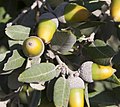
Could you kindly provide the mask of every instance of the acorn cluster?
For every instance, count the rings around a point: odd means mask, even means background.
[[[84,7],[74,3],[69,3],[65,2],[61,4],[54,10],[54,14],[49,12],[47,13],[45,13],[40,16],[38,25],[37,30],[37,36],[31,36],[24,41],[23,46],[23,50],[24,54],[28,57],[32,57],[41,56],[43,53],[45,48],[44,44],[49,44],[51,41],[59,25],[59,23],[75,23],[83,21],[85,21],[89,18],[90,14],[90,12]],[[103,80],[108,78],[112,76],[115,71],[110,65],[108,66],[99,65],[91,61],[87,61],[81,65],[80,72],[80,78],[75,77],[71,77],[69,78],[71,86],[69,103],[70,107],[84,107],[84,84],[85,83],[81,81],[89,82],[88,83],[95,81],[93,80]],[[111,16],[113,17],[114,21],[119,22],[120,20],[120,8],[118,8],[120,3],[120,0],[112,0],[115,2],[112,2],[111,7]],[[81,86],[72,87],[73,85],[71,84],[76,84],[77,82],[75,81],[80,81],[82,82],[83,85]]]
[[[74,23],[87,20],[90,15],[90,12],[84,7],[74,3],[69,3],[65,2],[61,4],[54,10],[54,14],[49,12],[41,14],[40,18],[39,16],[39,21],[37,29],[37,36],[31,36],[24,41],[23,46],[23,51],[26,56],[29,57],[41,56],[44,51],[44,43],[47,44],[49,44],[53,37],[59,25],[59,23]]]

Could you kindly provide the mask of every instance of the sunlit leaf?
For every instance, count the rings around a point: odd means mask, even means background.
[[[0,62],[3,61],[7,54],[8,53],[11,51],[6,51],[5,53],[1,53],[0,56]]]
[[[0,21],[1,23],[5,23],[10,19],[11,19],[10,15],[6,13],[6,11],[4,7],[0,7]]]
[[[23,41],[19,41],[9,40],[8,42],[10,47],[11,47],[15,45],[22,45],[23,43]]]
[[[70,90],[69,82],[65,79],[61,77],[56,81],[54,88],[54,100],[55,106],[60,107],[68,107],[68,103]]]
[[[3,70],[7,71],[8,70],[12,70],[18,68],[22,66],[25,60],[25,58],[21,57],[17,50],[15,50],[14,49],[13,54],[8,60],[5,64]]]
[[[56,76],[56,72],[55,65],[51,63],[40,63],[42,64],[37,64],[32,66],[31,68],[27,69],[22,73],[20,75],[18,79],[19,81],[24,82],[29,82],[27,83],[34,82],[41,82],[48,81],[52,79]]]
[[[12,25],[14,26],[7,27],[5,30],[6,35],[12,39],[17,40],[24,40],[28,37],[30,32],[30,28],[28,27],[27,27],[20,25]]]

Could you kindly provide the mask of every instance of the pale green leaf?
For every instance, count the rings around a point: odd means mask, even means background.
[[[30,32],[30,28],[28,27],[27,27],[20,25],[12,25],[14,26],[7,27],[5,30],[6,35],[12,39],[17,40],[24,40],[28,37]]]
[[[0,7],[0,20],[2,20],[5,13],[5,11],[4,7]]]
[[[31,82],[41,82],[48,81],[52,79],[56,76],[56,72],[55,65],[51,63],[40,63],[42,64],[37,64],[32,66],[31,68],[27,69],[21,74],[20,75],[18,79],[19,81],[24,82],[30,83]]]
[[[12,40],[8,40],[8,45],[9,43],[10,50],[21,49],[22,49],[23,41],[18,41]]]
[[[51,47],[54,51],[58,51],[62,53],[64,53],[70,51],[71,47],[72,48],[76,41],[76,37],[70,32],[65,32],[61,31],[63,32],[57,31],[59,32],[56,32],[51,42]]]
[[[0,21],[1,23],[5,23],[10,19],[11,19],[10,15],[6,13],[6,11],[4,7],[0,7]]]
[[[6,56],[10,51],[6,51],[5,53],[1,53],[0,56],[0,62],[3,61]]]
[[[56,107],[68,107],[69,96],[70,90],[70,86],[68,80],[65,79],[61,77],[56,81],[54,88],[54,103]]]
[[[20,41],[8,40],[8,43],[10,47],[14,46],[15,45],[22,45],[23,43],[23,41]]]
[[[12,70],[18,68],[22,66],[25,60],[23,57],[22,58],[16,49],[15,51],[14,49],[13,54],[8,60],[5,64],[3,70],[7,71],[8,70]]]

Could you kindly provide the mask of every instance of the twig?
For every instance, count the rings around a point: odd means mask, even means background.
[[[62,61],[58,55],[55,56],[61,70],[62,74],[70,74],[71,75],[76,74],[76,72],[71,70],[72,69],[69,69],[67,65]]]

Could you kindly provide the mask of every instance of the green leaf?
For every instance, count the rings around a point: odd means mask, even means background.
[[[76,41],[76,37],[70,32],[67,32],[63,31],[65,32],[61,31],[62,32],[59,31],[57,32],[56,32],[51,42],[51,46],[52,50],[61,52],[62,53],[70,51],[71,47],[72,48]]]
[[[120,78],[119,80],[115,74],[114,74],[109,78],[106,80],[117,84],[120,85]]]
[[[0,54],[0,62],[3,61],[7,54],[11,52],[10,51],[6,51],[6,52]]]
[[[111,58],[112,58],[115,53],[115,51],[103,41],[101,40],[96,39],[94,42],[95,43],[90,44],[89,46],[85,46],[83,49],[83,54],[89,57],[95,62],[99,64],[105,65],[109,65],[110,63]]]
[[[20,41],[8,40],[8,43],[11,50],[18,49],[22,49],[23,41]]]
[[[22,66],[25,60],[23,57],[22,58],[16,49],[15,51],[14,49],[13,54],[8,60],[7,63],[5,63],[3,70],[7,71],[8,70],[12,70],[18,68]]]
[[[30,83],[31,82],[41,82],[48,81],[52,79],[56,76],[56,72],[55,65],[51,63],[40,63],[42,64],[37,64],[32,66],[31,68],[27,69],[22,73],[20,75],[18,79],[19,81],[24,82]]]
[[[15,45],[22,45],[23,43],[23,41],[20,41],[8,40],[9,46],[11,47]]]
[[[11,19],[10,15],[6,13],[6,11],[4,7],[0,7],[0,22],[5,23],[10,19]]]
[[[7,27],[5,30],[6,35],[12,39],[15,40],[24,40],[28,37],[30,32],[30,29],[31,28],[20,25],[12,25],[14,26]]]
[[[4,7],[0,7],[0,20],[2,20],[5,13],[5,11]]]
[[[54,103],[56,107],[68,107],[69,96],[70,90],[70,86],[68,80],[65,79],[61,77],[56,81],[54,88]]]

